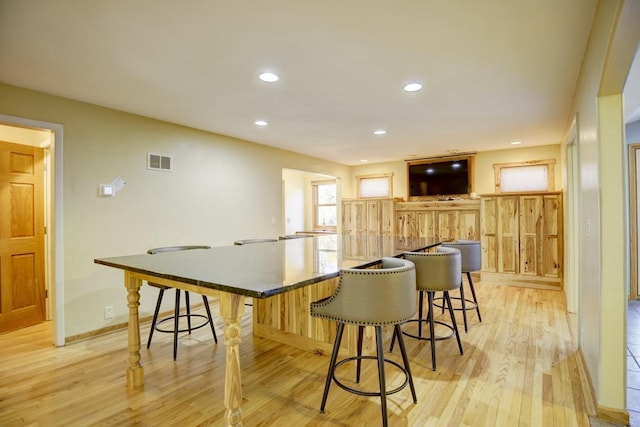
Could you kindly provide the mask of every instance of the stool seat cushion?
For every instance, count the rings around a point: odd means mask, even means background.
[[[338,287],[332,296],[311,304],[311,315],[344,323],[360,325],[388,325],[401,323],[409,319],[414,315],[416,304],[415,281],[415,268],[412,262],[396,258],[383,258],[381,269],[342,269],[340,273],[340,279]]]

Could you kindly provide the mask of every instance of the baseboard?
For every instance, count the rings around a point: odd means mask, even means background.
[[[598,405],[597,412],[597,418],[608,422],[620,425],[629,426],[630,424],[630,419],[629,414],[627,410],[622,410]]]
[[[586,365],[582,351],[578,348],[578,361],[580,373],[580,377],[585,381],[581,381],[587,407],[587,412],[590,414],[594,413],[594,408],[596,418],[613,424],[629,426],[630,420],[629,414],[627,410],[616,409],[600,405],[595,406],[596,398],[591,377]]]
[[[65,345],[75,342],[87,339],[124,329],[128,328],[128,322],[116,324],[90,331],[81,334],[65,337]],[[159,319],[161,319],[173,315],[174,311],[170,310],[168,311],[159,313]],[[152,314],[139,319],[140,324],[151,321],[153,317]],[[191,309],[194,310],[205,305],[201,302],[197,304],[191,304]]]
[[[128,322],[116,324],[90,331],[81,334],[65,337],[65,345],[75,342],[95,337],[116,331],[128,328]],[[141,317],[140,319],[140,323],[151,321],[153,316],[149,315],[151,316]],[[166,315],[172,315],[173,311],[169,311]]]

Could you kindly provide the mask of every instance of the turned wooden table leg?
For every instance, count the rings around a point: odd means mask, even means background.
[[[226,410],[225,414],[227,425],[235,427],[242,426],[242,413],[241,409],[242,397],[242,392],[241,373],[239,355],[239,346],[241,339],[241,330],[240,319],[244,311],[244,296],[220,292],[220,311],[224,321],[224,330],[226,350],[225,391],[224,397]]]
[[[142,365],[140,363],[140,334],[138,309],[140,296],[139,291],[142,284],[142,280],[138,278],[133,277],[129,271],[125,271],[125,286],[128,292],[127,299],[129,311],[128,334],[128,351],[129,349],[128,363],[129,363],[126,374],[127,378],[127,387],[132,388],[142,387],[144,383],[144,374]]]

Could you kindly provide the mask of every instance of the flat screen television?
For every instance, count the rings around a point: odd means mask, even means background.
[[[444,159],[440,161],[412,162],[408,164],[408,182],[410,199],[419,200],[420,197],[431,199],[437,199],[464,195],[468,195],[471,191],[470,172],[470,158],[457,158],[455,159]]]

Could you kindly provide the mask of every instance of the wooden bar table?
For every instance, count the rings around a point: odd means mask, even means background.
[[[422,250],[438,244],[422,239],[385,237],[368,235],[328,235],[309,238],[285,240],[276,242],[237,246],[216,247],[205,250],[168,252],[151,255],[146,254],[94,259],[95,263],[123,270],[129,311],[128,334],[128,367],[126,373],[127,388],[142,388],[144,384],[144,373],[140,358],[139,291],[144,281],[150,281],[175,288],[219,298],[220,313],[223,319],[226,351],[225,384],[225,417],[228,426],[242,426],[242,394],[239,352],[241,329],[240,323],[246,297],[254,298],[253,322],[254,334],[320,353],[329,351],[335,328],[329,321],[311,318],[308,313],[309,302],[331,294],[335,289],[340,268],[373,268],[385,256],[400,256],[405,250]]]

